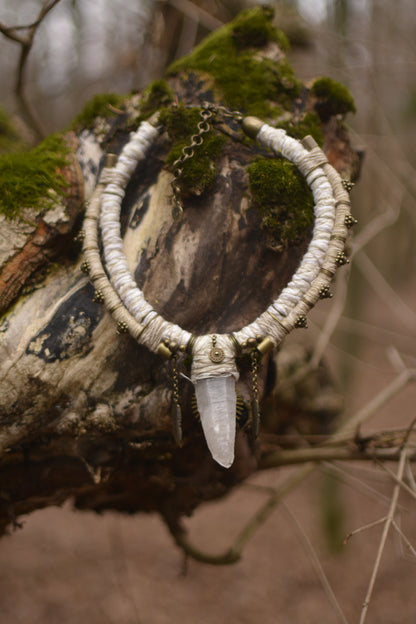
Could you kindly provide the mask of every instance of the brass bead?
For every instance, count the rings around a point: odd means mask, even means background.
[[[307,319],[305,315],[298,315],[300,316],[296,319],[295,324],[294,326],[297,328],[306,328],[308,327],[307,323]]]
[[[349,194],[354,186],[354,183],[349,180],[342,180],[342,184],[345,190],[346,190]]]
[[[186,345],[184,344],[180,344],[178,348],[180,352],[184,353],[186,350]]]
[[[128,333],[128,327],[127,323],[123,321],[119,321],[118,323],[117,321],[117,332],[121,334],[122,333]]]
[[[171,341],[169,341],[168,346],[169,350],[173,353],[175,353],[178,349],[178,342],[173,340]]]
[[[348,214],[345,216],[344,223],[347,228],[351,228],[353,226],[358,223],[357,219],[356,219],[350,214]]]
[[[338,266],[342,266],[349,263],[349,261],[347,257],[344,252],[339,252],[335,260],[335,261]]]
[[[90,270],[90,265],[87,261],[83,261],[81,264],[80,268],[83,273],[88,274]]]
[[[252,348],[256,346],[257,344],[257,340],[254,338],[249,338],[247,341],[247,346]]]
[[[319,295],[320,299],[332,298],[333,295],[332,294],[330,291],[329,286],[326,285],[326,286],[321,287],[319,291]]]
[[[93,299],[92,299],[94,303],[102,303],[104,302],[104,298],[103,293],[101,289],[96,289],[94,292]]]
[[[264,337],[260,334],[256,334],[256,339],[257,343],[261,343]]]

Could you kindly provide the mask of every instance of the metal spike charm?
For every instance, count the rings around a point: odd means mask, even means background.
[[[304,315],[299,315],[294,324],[296,328],[306,328],[308,327],[307,322],[307,317]]]
[[[88,274],[90,270],[90,266],[88,262],[87,261],[83,261],[81,264],[80,268],[83,273]]]
[[[350,213],[345,216],[344,223],[347,228],[350,228],[359,222],[355,219]]]
[[[345,190],[349,193],[350,193],[355,184],[349,180],[342,180],[342,184]]]
[[[332,298],[332,293],[331,293],[328,285],[321,287],[319,291],[319,295],[320,299]]]
[[[335,260],[335,261],[338,266],[342,266],[349,263],[349,261],[347,257],[344,252],[339,252]]]
[[[103,303],[104,301],[104,297],[103,293],[101,289],[96,289],[94,292],[93,299],[91,300],[95,303]]]

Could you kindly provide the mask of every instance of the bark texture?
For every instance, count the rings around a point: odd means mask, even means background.
[[[118,334],[110,315],[93,298],[93,287],[80,269],[79,243],[64,244],[79,229],[82,200],[91,194],[106,151],[118,152],[126,141],[134,117],[140,114],[143,98],[134,96],[126,99],[123,112],[111,119],[97,118],[91,128],[83,127],[71,139],[70,191],[54,224],[38,219],[32,227],[7,221],[11,232],[9,249],[3,253],[0,274],[3,308],[0,330],[0,527],[2,531],[24,513],[72,498],[77,508],[101,511],[112,508],[123,512],[158,511],[171,523],[206,500],[221,496],[255,470],[262,443],[251,440],[245,429],[247,407],[243,408],[242,425],[237,434],[235,465],[226,471],[212,461],[192,406],[193,389],[189,381],[181,377],[180,388],[185,444],[179,449],[172,438],[170,415],[171,385],[170,366],[125,334]],[[217,173],[214,183],[199,196],[190,192],[185,200],[185,217],[179,222],[172,221],[171,174],[164,164],[172,140],[163,132],[143,165],[138,168],[129,184],[123,208],[125,250],[136,279],[150,303],[166,318],[195,333],[232,331],[252,320],[276,297],[296,268],[308,244],[308,236],[285,249],[272,244],[257,209],[250,200],[246,167],[257,153],[257,147],[242,140],[234,123],[225,123],[226,140],[216,163]],[[177,99],[196,106],[206,99],[222,101],[204,75],[182,72],[168,79]],[[332,161],[348,176],[357,162],[340,120],[334,118],[322,125]],[[315,106],[305,87],[301,97],[292,102],[292,115],[298,117]],[[243,361],[238,389],[244,401],[250,401],[249,367]],[[272,357],[261,367],[261,396],[271,392]],[[266,59],[282,58],[278,43],[267,44]],[[187,375],[189,362],[183,361],[179,367]],[[252,55],[262,56],[262,48],[256,47]],[[46,271],[33,282],[42,265]]]

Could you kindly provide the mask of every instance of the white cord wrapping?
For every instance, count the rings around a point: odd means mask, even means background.
[[[286,135],[285,131],[264,124],[257,136],[257,142],[294,163],[304,176],[313,194],[315,219],[312,238],[308,248],[291,280],[272,304],[256,320],[234,333],[235,339],[241,344],[260,335],[270,337],[277,345],[294,326],[299,315],[306,313],[319,297],[320,289],[328,284],[336,267],[337,255],[343,251],[346,230],[344,219],[349,210],[348,196],[343,188],[338,174],[327,162],[324,153],[317,147],[309,151],[298,141]],[[144,121],[123,149],[114,168],[104,170],[100,180],[101,185],[106,184],[101,200],[101,208],[99,220],[106,268],[111,281],[110,286],[95,251],[90,247],[98,247],[96,230],[97,208],[96,202],[92,215],[86,215],[88,238],[85,251],[86,260],[93,262],[94,270],[91,275],[96,284],[104,288],[106,305],[118,319],[123,318],[128,330],[143,344],[153,351],[157,351],[160,344],[164,339],[186,345],[192,336],[188,331],[163,319],[146,300],[131,274],[124,252],[120,229],[120,210],[126,187],[138,163],[144,160],[150,147],[158,135],[158,130]],[[192,380],[215,376],[231,375],[237,380],[238,374],[235,363],[235,345],[228,335],[216,335],[217,343],[224,351],[223,362],[212,362],[209,357],[212,335],[196,338],[193,348]]]

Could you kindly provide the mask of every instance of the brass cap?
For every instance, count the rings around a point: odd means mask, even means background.
[[[105,157],[105,167],[110,168],[114,167],[116,164],[118,159],[118,155],[113,153],[107,153]]]
[[[246,135],[256,140],[257,135],[264,123],[263,121],[253,116],[248,116],[243,119],[242,124],[242,128]]]
[[[157,350],[158,354],[162,357],[167,360],[171,358],[172,357],[172,353],[168,347],[162,343],[160,343]]]
[[[257,350],[263,355],[272,349],[273,349],[274,345],[273,341],[270,337],[266,336],[257,346]]]

